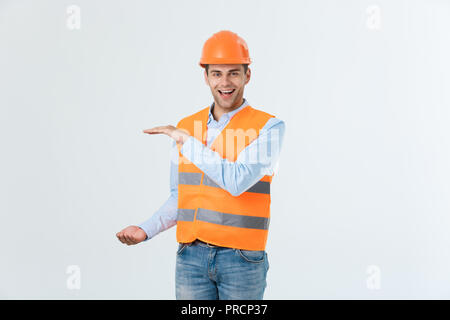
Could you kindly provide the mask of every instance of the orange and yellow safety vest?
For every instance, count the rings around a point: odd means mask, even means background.
[[[179,156],[178,173],[179,180],[178,187],[177,241],[181,243],[188,243],[198,239],[211,244],[226,247],[248,250],[265,250],[267,240],[270,217],[270,186],[273,175],[265,175],[254,185],[238,196],[234,196],[219,186],[194,164],[181,154],[182,145],[178,145]],[[241,151],[258,137],[260,131],[269,119],[275,116],[256,109],[248,105],[234,115],[226,126],[209,147],[231,162],[235,162]],[[185,130],[192,136],[200,141],[206,146],[207,130],[207,124],[209,113],[209,106],[196,113],[184,118],[177,124],[177,128]]]

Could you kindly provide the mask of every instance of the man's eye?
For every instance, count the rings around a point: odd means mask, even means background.
[[[237,72],[233,72],[232,75],[238,75],[238,73]]]

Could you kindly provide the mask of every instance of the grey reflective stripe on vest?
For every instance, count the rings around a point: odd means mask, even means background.
[[[179,184],[190,185],[200,185],[202,173],[192,172],[179,172],[178,179],[179,177]],[[270,194],[270,182],[263,181],[259,181],[256,183],[247,190],[245,192],[259,193],[264,194]],[[205,174],[202,184],[211,187],[222,188]]]
[[[269,224],[269,218],[249,216],[239,215],[226,213],[210,210],[199,208],[197,212],[197,220],[202,221],[208,222],[221,225],[237,227],[243,228],[256,229],[268,230]]]
[[[259,181],[247,190],[245,191],[248,192],[259,193],[266,194],[270,194],[270,182],[263,181]]]
[[[204,185],[213,187],[222,188],[217,184],[205,174],[203,181],[203,183]]]
[[[191,172],[179,172],[178,179],[179,180],[178,182],[179,184],[192,185],[200,185],[202,174],[203,173]]]
[[[182,209],[178,208],[177,211],[177,220],[180,221],[193,221],[194,219],[195,210],[193,209]]]

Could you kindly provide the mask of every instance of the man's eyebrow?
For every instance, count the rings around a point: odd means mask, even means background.
[[[228,72],[241,71],[240,69],[230,69],[232,70],[228,70]],[[209,71],[212,72],[221,72],[223,71],[212,69],[214,70]]]

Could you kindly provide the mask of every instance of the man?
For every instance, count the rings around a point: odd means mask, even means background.
[[[177,148],[172,157],[171,174],[171,195],[161,208],[148,220],[138,226],[130,226],[117,233],[118,239],[129,246],[148,240],[176,224],[178,246],[176,268],[176,299],[262,299],[266,286],[266,277],[269,266],[265,249],[270,216],[270,186],[278,160],[285,129],[284,122],[267,113],[251,107],[244,97],[244,87],[250,81],[251,71],[247,66],[251,63],[245,41],[235,33],[228,31],[219,31],[204,43],[200,64],[204,69],[205,83],[210,87],[214,100],[211,106],[181,120],[176,127],[170,125],[144,130],[147,134],[165,134],[172,138]]]

